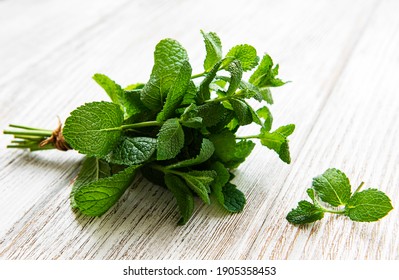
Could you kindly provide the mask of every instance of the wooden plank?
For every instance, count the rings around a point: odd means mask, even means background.
[[[354,189],[363,179],[368,187],[376,187],[387,193],[395,203],[398,199],[396,188],[399,178],[397,170],[399,154],[397,148],[399,133],[396,123],[398,119],[399,105],[396,89],[398,85],[398,59],[399,35],[398,31],[399,21],[395,13],[398,9],[398,3],[393,1],[380,2],[368,19],[367,24],[340,76],[335,82],[313,128],[307,137],[307,141],[299,153],[296,161],[279,194],[274,199],[279,202],[269,208],[270,213],[279,212],[283,205],[295,206],[296,202],[306,197],[305,188],[311,184],[310,178],[319,174],[329,167],[334,166],[345,171],[351,180]],[[309,226],[296,228],[284,223],[284,216],[267,217],[253,244],[244,255],[254,258],[291,259],[398,259],[399,241],[395,231],[398,226],[398,211],[392,211],[388,217],[377,223],[367,224],[356,224],[343,217],[328,217],[322,222]],[[271,224],[280,224],[280,227],[267,227]]]
[[[89,27],[104,21],[116,11],[123,8],[127,1],[115,1],[109,0],[95,1],[91,0],[87,1],[55,1],[43,0],[37,1],[33,4],[28,0],[19,0],[17,1],[5,1],[0,4],[0,44],[1,48],[0,59],[2,66],[0,69],[0,81],[7,79],[25,70],[26,65],[37,63],[45,59],[48,54],[56,52],[64,43],[69,41]]]
[[[396,227],[393,213],[381,223],[370,225],[357,225],[339,218],[330,218],[312,227],[299,228],[286,224],[284,216],[295,203],[304,197],[304,190],[312,177],[323,171],[318,168],[340,163],[354,182],[358,177],[370,183],[397,182],[393,169],[395,158],[391,155],[387,164],[389,177],[382,177],[382,166],[376,181],[370,182],[365,174],[374,174],[376,161],[367,168],[358,164],[360,150],[367,154],[372,152],[376,160],[381,159],[375,151],[365,144],[356,154],[347,155],[348,145],[344,150],[340,145],[344,132],[350,132],[351,124],[342,117],[342,128],[330,119],[339,103],[339,110],[352,109],[347,115],[357,126],[349,144],[360,143],[357,134],[368,135],[357,113],[379,128],[382,115],[376,120],[371,119],[366,109],[357,109],[338,102],[343,95],[350,102],[356,98],[356,88],[348,94],[344,85],[341,91],[338,83],[345,85],[345,76],[350,82],[356,77],[361,86],[362,76],[351,68],[358,70],[352,56],[361,60],[362,51],[375,55],[375,49],[369,49],[367,43],[376,48],[380,46],[371,40],[380,26],[392,24],[385,33],[380,32],[381,39],[391,51],[396,44],[387,41],[384,34],[394,35],[395,20],[388,11],[394,11],[394,2],[385,1],[376,10],[377,1],[279,1],[237,1],[235,6],[211,1],[193,2],[136,2],[128,4],[102,21],[90,26],[67,40],[54,52],[42,53],[44,60],[28,64],[0,82],[2,88],[0,126],[4,127],[9,122],[25,122],[29,119],[31,125],[50,126],[56,122],[52,118],[58,113],[63,120],[72,109],[86,101],[101,99],[100,91],[89,77],[96,72],[104,72],[123,84],[146,80],[151,69],[152,51],[155,43],[164,37],[175,37],[188,49],[194,68],[199,72],[204,51],[198,29],[218,31],[224,43],[225,51],[235,43],[249,42],[262,51],[268,51],[281,65],[281,74],[294,82],[276,91],[276,104],[272,109],[278,124],[293,122],[298,124],[298,129],[291,141],[294,161],[291,167],[280,163],[275,155],[258,146],[249,161],[237,170],[236,184],[247,194],[248,204],[243,214],[228,216],[214,205],[205,207],[197,200],[197,209],[192,220],[184,227],[174,226],[178,216],[172,196],[161,188],[139,178],[114,209],[99,218],[94,219],[71,213],[68,199],[71,181],[77,171],[81,156],[73,153],[60,153],[54,152],[30,155],[1,150],[0,177],[3,193],[0,202],[6,210],[1,214],[3,223],[0,229],[0,258],[15,259],[166,259],[343,258],[396,258],[397,239],[383,235],[384,231]],[[378,112],[371,100],[371,91],[364,85],[364,103],[371,112]],[[362,238],[362,248],[350,251],[350,245],[355,244],[357,238]],[[371,233],[377,240],[368,247],[364,243]],[[384,53],[379,59],[389,65],[390,57]],[[391,123],[396,116],[391,106],[388,115]],[[247,126],[241,133],[253,133],[256,128]],[[375,87],[384,79],[382,70],[378,79],[373,82]],[[398,130],[390,132],[391,146]],[[383,104],[396,106],[392,99]],[[0,143],[3,147],[7,140],[2,136]],[[335,137],[329,134],[334,128],[337,133]],[[346,244],[336,244],[342,237]],[[366,168],[367,172],[361,172],[356,168]],[[324,123],[332,127],[329,131]],[[225,6],[228,12],[221,12]]]

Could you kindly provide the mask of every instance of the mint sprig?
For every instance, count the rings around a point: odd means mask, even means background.
[[[26,148],[32,151],[50,149],[68,150],[73,149],[86,156],[71,193],[71,205],[82,213],[91,216],[100,216],[109,210],[125,192],[139,172],[150,181],[167,189],[174,195],[180,215],[179,224],[187,223],[194,212],[195,196],[207,204],[216,201],[228,212],[235,213],[242,211],[246,202],[245,195],[233,182],[232,172],[250,155],[257,141],[277,153],[284,162],[290,163],[288,136],[294,131],[294,125],[283,126],[271,132],[273,119],[269,106],[273,101],[269,88],[285,84],[277,77],[278,68],[267,53],[260,59],[255,48],[247,44],[240,44],[233,47],[223,56],[221,40],[216,33],[201,31],[204,40],[206,52],[202,70],[194,74],[187,52],[181,44],[173,39],[163,39],[155,47],[154,64],[147,83],[133,83],[124,87],[103,74],[95,74],[93,78],[109,97],[111,102],[89,102],[75,109],[66,120],[64,128],[60,125],[55,131],[15,125],[10,125],[11,129],[3,132],[15,136],[9,148]],[[240,135],[240,127],[250,124],[258,125],[260,133],[250,136]],[[250,105],[249,98],[263,104],[257,111]],[[244,79],[243,73],[251,70],[249,81]]]
[[[286,218],[291,224],[304,224],[314,222],[323,218],[325,213],[330,213],[347,216],[353,221],[362,222],[372,222],[377,221],[387,215],[393,208],[391,201],[387,195],[376,189],[368,189],[360,191],[363,185],[363,181],[353,193],[351,193],[351,186],[348,178],[342,171],[333,168],[327,170],[322,174],[313,179],[313,188],[308,188],[307,193],[313,203],[304,200],[299,202],[297,208],[291,210],[288,214]]]

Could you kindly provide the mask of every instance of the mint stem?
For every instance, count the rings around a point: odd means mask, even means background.
[[[361,189],[364,184],[364,182],[361,182],[360,184],[353,194],[355,194]]]
[[[50,131],[44,130],[46,131],[40,130],[31,130],[32,129],[28,130],[22,131],[4,130],[3,133],[6,134],[19,135],[36,136],[46,136],[50,137],[52,135],[52,131]]]
[[[203,76],[207,74],[207,72],[201,72],[203,73],[196,74],[191,76],[191,79],[195,79]]]
[[[337,214],[343,214],[345,213],[345,209],[339,210],[328,209],[320,206],[319,204],[319,208],[321,209],[325,212]]]
[[[52,131],[50,130],[38,128],[31,127],[19,125],[11,124],[10,123],[9,127],[16,128],[18,128],[28,130],[40,131],[44,131],[52,133]]]
[[[152,167],[150,168],[163,172],[165,175],[168,171],[166,168],[166,167],[160,165],[154,164],[152,164],[148,167]]]
[[[237,136],[236,139],[254,139],[259,138],[259,135],[251,135],[247,136]]]
[[[220,97],[213,99],[206,100],[204,101],[205,103],[216,102],[221,102],[235,98],[240,98],[245,97],[245,92],[242,90],[240,90],[235,93],[235,94],[227,96],[221,97]]]

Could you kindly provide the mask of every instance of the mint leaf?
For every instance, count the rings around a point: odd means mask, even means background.
[[[121,106],[121,109],[124,113],[124,118],[126,119],[144,112],[148,114],[148,109],[142,103],[140,99],[140,94],[143,84],[136,84],[128,86],[129,91],[126,89],[122,89],[120,85],[119,85],[104,74],[94,74],[93,78],[106,92],[111,99],[112,102]]]
[[[345,215],[347,215],[351,220],[361,222],[370,222],[377,221],[387,215],[393,208],[390,200],[388,196],[384,193],[375,189],[366,189],[366,190],[359,192],[354,193],[347,203]]]
[[[204,63],[204,69],[205,71],[209,71],[214,65],[222,59],[222,46],[220,38],[218,37],[216,33],[212,32],[206,33],[201,30],[201,33],[203,36],[206,49],[206,57]]]
[[[281,80],[277,78],[279,66],[277,64],[273,69],[273,62],[270,56],[266,54],[263,57],[259,65],[249,79],[249,82],[256,86],[260,88],[271,87],[276,87],[284,85],[286,83]],[[270,92],[267,88],[263,94],[265,98],[264,101],[272,101],[267,103],[273,104],[271,97]]]
[[[187,88],[186,92],[183,97],[183,99],[181,103],[181,105],[186,105],[195,104],[195,100],[197,95],[197,87],[194,83],[193,81],[190,81]]]
[[[244,194],[236,188],[236,186],[230,183],[229,184],[230,176],[229,171],[225,168],[223,164],[219,162],[214,162],[211,167],[217,174],[217,176],[213,182],[211,186],[214,193],[218,202],[228,211],[232,213],[241,212],[246,202]]]
[[[245,44],[241,45],[238,45],[229,50],[229,51],[226,56],[227,59],[233,60],[235,59],[240,61],[243,71],[247,71],[253,69],[257,65],[259,61],[259,57],[257,55],[256,49],[253,47],[249,45]]]
[[[143,104],[140,97],[141,95],[141,90],[132,90],[130,91],[125,91],[123,96],[124,100],[125,123],[133,123],[146,121],[152,118],[154,114]]]
[[[184,95],[189,85],[191,77],[192,69],[188,61],[184,61],[182,65],[177,74],[176,78],[169,91],[167,95],[165,103],[162,110],[157,117],[157,121],[163,121],[171,117],[175,112],[175,111],[182,101],[183,101]]]
[[[224,198],[224,207],[230,212],[234,213],[241,212],[246,204],[246,200],[244,194],[239,190],[237,188],[234,184],[228,183],[223,187],[222,191]]]
[[[313,179],[313,188],[307,189],[307,194],[315,204],[305,201],[299,202],[299,206],[291,211],[287,216],[287,220],[294,224],[300,224],[309,223],[322,218],[325,213],[330,213],[348,216],[351,220],[359,222],[371,222],[376,221],[387,215],[393,208],[390,200],[388,196],[382,192],[375,189],[369,189],[359,192],[360,188],[364,185],[361,183],[352,196],[349,180],[343,172],[334,168],[327,170],[321,175]],[[325,203],[319,202],[319,199],[323,200]],[[336,206],[344,206],[337,209]]]
[[[278,132],[277,130],[273,132],[269,132],[268,129],[262,128],[261,133],[258,137],[260,140],[262,145],[263,145],[273,150],[279,155],[280,159],[286,163],[290,163],[291,161],[290,153],[289,151],[288,140],[286,136]]]
[[[111,176],[111,169],[108,163],[104,160],[98,158],[92,157],[85,157],[82,166],[74,183],[72,189],[70,197],[71,199],[71,204],[73,208],[77,208],[76,203],[74,200],[74,195],[77,190],[81,187],[97,180]]]
[[[184,126],[194,128],[199,128],[203,126],[203,120],[202,118],[198,116],[198,107],[193,103],[184,109],[184,110],[181,116],[180,117],[180,123]]]
[[[242,80],[240,83],[240,87],[245,93],[245,98],[252,98],[252,97],[258,101],[261,102],[264,100],[263,96],[260,90],[255,86],[248,82]]]
[[[262,99],[268,103],[268,104],[272,105],[274,102],[270,89],[266,87],[262,87],[264,88],[260,88],[259,91],[262,96]]]
[[[212,182],[216,177],[216,173],[215,171],[211,171],[205,170],[206,171],[202,171],[178,172],[174,172],[177,174],[182,178],[183,178],[189,187],[207,204],[210,204],[209,196],[210,190],[210,185]]]
[[[215,150],[214,154],[226,167],[231,168],[237,168],[245,159],[250,154],[253,149],[255,145],[252,141],[248,140],[243,140],[236,142],[234,133],[230,131],[225,129],[219,133],[210,135],[209,138],[212,142],[214,144]]]
[[[226,113],[227,109],[220,103],[216,102],[211,102],[198,106],[197,108],[198,112],[198,116],[201,117],[203,125],[206,127],[210,127],[216,125]]]
[[[211,83],[214,79],[223,61],[222,59],[221,61],[217,62],[213,67],[206,75],[199,87],[199,91],[197,96],[196,97],[197,104],[203,104],[205,101],[210,99],[210,85]]]
[[[142,83],[137,83],[135,84],[131,84],[125,87],[124,90],[127,91],[132,91],[141,89],[146,85]]]
[[[321,219],[324,217],[324,211],[311,203],[307,201],[300,201],[298,204],[297,208],[291,210],[286,217],[286,218],[290,223],[295,224],[300,224],[311,223]]]
[[[264,119],[263,126],[263,127],[265,130],[266,131],[270,131],[272,127],[273,119],[273,117],[268,107],[264,106],[256,111],[256,112],[259,117]]]
[[[211,133],[218,133],[220,132],[228,126],[231,121],[235,118],[235,113],[231,110],[229,110],[225,109],[222,115],[218,118],[218,122],[213,125],[209,127],[207,127],[207,130]]]
[[[130,185],[135,177],[138,166],[132,166],[110,177],[102,178],[89,184],[80,186],[75,192],[73,197],[76,207],[84,214],[90,216],[100,216],[110,209],[119,199]]]
[[[73,111],[67,119],[63,130],[63,134],[68,144],[74,149],[89,156],[93,156],[102,157],[108,154],[117,144],[122,133],[121,126],[123,122],[123,113],[118,105],[108,102],[91,102],[79,107]]]
[[[157,45],[154,54],[154,64],[151,75],[149,80],[142,90],[141,99],[145,106],[154,111],[157,111],[161,109],[165,101],[168,92],[175,82],[176,78],[179,74],[181,68],[188,60],[187,52],[178,42],[172,39],[163,39]]]
[[[333,168],[327,170],[321,175],[314,178],[312,184],[317,194],[321,200],[330,204],[336,207],[342,205],[346,205],[351,195],[351,188],[349,180],[344,173],[337,169]]]
[[[133,165],[142,163],[150,159],[156,149],[156,139],[148,137],[129,137],[123,136],[120,143],[116,147],[110,154],[105,157],[107,161],[115,164],[126,165]]]
[[[173,169],[178,168],[187,167],[200,164],[204,162],[210,158],[213,154],[215,149],[211,141],[205,138],[202,141],[200,152],[197,156],[191,159],[186,160],[167,166],[168,169]]]
[[[239,60],[235,60],[231,62],[227,68],[227,72],[228,70],[231,74],[231,77],[229,82],[229,86],[226,93],[227,96],[232,95],[233,95],[239,86],[242,78],[243,70],[242,68]]]
[[[124,103],[121,99],[123,95],[124,92],[120,85],[119,85],[112,80],[108,77],[106,75],[97,73],[93,77],[93,78],[106,92],[110,98],[113,103],[121,105]]]
[[[223,205],[224,203],[224,199],[222,191],[223,186],[229,182],[230,178],[230,172],[221,162],[217,161],[213,163],[212,162],[211,169],[215,171],[217,175],[216,177],[212,183],[211,188],[212,186],[212,191],[215,193],[216,197],[221,204]]]
[[[165,174],[165,183],[168,189],[171,191],[175,198],[181,215],[181,218],[178,223],[180,225],[185,225],[192,215],[194,208],[194,200],[193,195],[190,190],[184,182],[178,177],[174,175],[170,174]]]
[[[256,111],[246,102],[243,99],[242,101],[246,104],[247,104],[249,110],[251,114],[252,122],[253,122],[261,126],[263,126],[262,122]]]
[[[276,133],[280,133],[282,135],[286,137],[290,136],[294,131],[295,130],[295,126],[294,124],[290,124],[288,125],[282,126],[275,130]]]
[[[158,134],[157,143],[157,160],[165,160],[173,158],[180,152],[184,145],[184,133],[178,119],[174,118],[172,119],[168,119],[162,126]]]
[[[232,99],[231,98],[230,103],[237,117],[239,125],[243,126],[252,123],[253,119],[253,117],[252,110],[248,107],[250,107],[245,101],[238,99]]]

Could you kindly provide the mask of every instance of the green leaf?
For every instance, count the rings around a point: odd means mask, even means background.
[[[142,90],[141,99],[145,106],[154,111],[160,111],[165,101],[168,92],[174,83],[181,70],[181,68],[188,60],[187,52],[178,42],[172,39],[163,39],[157,45],[154,54],[154,64],[151,75],[149,80]]]
[[[241,140],[236,143],[234,152],[233,156],[227,164],[226,166],[230,168],[237,168],[240,164],[244,162],[245,160],[250,154],[255,146],[255,145],[256,144],[249,140]]]
[[[197,104],[203,104],[205,101],[210,99],[210,90],[209,88],[211,83],[214,79],[223,61],[223,59],[215,64],[211,70],[207,73],[205,77],[202,81],[199,87],[199,91],[197,96],[196,97]]]
[[[140,97],[141,93],[141,90],[134,90],[130,91],[125,91],[123,96],[125,103],[124,102],[125,108],[124,106],[125,112],[125,123],[133,123],[147,121],[151,119],[152,119],[153,115],[152,111],[147,108],[142,102]]]
[[[172,119],[168,119],[162,126],[158,134],[157,143],[157,160],[165,160],[173,158],[180,152],[184,145],[184,133],[178,119],[174,118]]]
[[[236,185],[229,183],[227,183],[227,184],[223,186],[222,192],[224,197],[224,204],[223,204],[226,210],[233,213],[241,212],[243,209],[246,203],[246,199],[243,193],[238,189],[237,189]]]
[[[259,117],[264,119],[263,126],[263,127],[266,131],[270,131],[272,127],[273,119],[273,117],[268,107],[264,106],[256,111]]]
[[[253,69],[257,65],[259,61],[259,57],[257,55],[256,49],[253,47],[249,45],[245,44],[241,45],[238,45],[234,47],[227,53],[226,58],[228,58],[232,60],[236,59],[240,61],[243,71],[247,71]],[[226,66],[228,65],[223,65]]]
[[[246,125],[251,124],[253,121],[252,111],[250,107],[245,101],[238,99],[230,99],[230,103],[237,117],[239,125],[243,126]]]
[[[184,61],[177,75],[175,80],[170,89],[167,95],[165,103],[162,110],[157,117],[157,121],[163,121],[169,118],[174,115],[175,111],[180,104],[183,100],[185,94],[191,80],[192,69],[188,61]]]
[[[214,65],[222,59],[222,47],[220,38],[218,37],[216,33],[212,32],[206,33],[201,30],[201,32],[203,36],[206,49],[206,57],[204,63],[204,69],[205,71],[209,71]]]
[[[116,203],[133,181],[139,166],[130,166],[124,170],[110,177],[102,178],[98,180],[78,188],[74,194],[74,199],[76,207],[84,214],[90,216],[99,216],[103,214],[108,210]]]
[[[195,157],[191,159],[186,160],[167,166],[168,169],[173,169],[178,168],[187,167],[200,164],[204,162],[210,158],[213,154],[215,149],[211,141],[205,138],[203,138],[201,146],[200,153]]]
[[[223,186],[227,184],[229,182],[230,178],[230,172],[221,162],[217,161],[213,163],[212,162],[211,169],[215,171],[217,175],[211,186],[213,191],[215,194],[218,201],[223,205],[224,205],[224,197],[222,191]]]
[[[156,149],[156,139],[147,137],[129,137],[123,136],[120,143],[116,147],[110,154],[106,156],[106,160],[111,163],[123,165],[128,165],[128,166],[142,163],[150,159]]]
[[[180,225],[184,225],[189,220],[193,213],[194,207],[194,199],[193,195],[190,190],[184,182],[178,177],[174,175],[170,174],[165,174],[165,183],[168,189],[171,191],[175,198],[181,215],[181,218],[178,223]]]
[[[198,107],[193,103],[191,104],[185,108],[181,116],[180,117],[180,123],[184,126],[192,128],[201,128],[203,125],[202,121],[203,121],[201,117],[198,116]]]
[[[242,68],[239,60],[233,60],[229,65],[227,69],[231,74],[231,77],[229,82],[229,86],[226,93],[227,96],[233,95],[239,86],[242,78],[243,70]]]
[[[214,171],[204,170],[206,171],[200,171],[180,172],[177,174],[183,178],[189,187],[207,204],[210,204],[209,196],[210,190],[210,185],[212,182],[216,177],[216,172]]]
[[[207,130],[211,133],[213,134],[218,133],[224,129],[232,120],[235,116],[235,114],[232,110],[228,110],[226,109],[222,115],[218,118],[218,122],[210,127],[207,127]]]
[[[314,204],[316,201],[316,197],[314,189],[310,188],[309,187],[306,191],[308,195],[311,199],[313,202]]]
[[[232,213],[241,212],[246,202],[244,194],[236,188],[236,186],[230,183],[229,184],[230,176],[229,171],[225,168],[223,164],[219,162],[215,162],[210,166],[217,174],[217,175],[211,186],[213,192],[218,202],[228,211]]]
[[[311,203],[303,200],[299,202],[297,208],[291,210],[286,217],[286,218],[290,223],[295,224],[302,224],[311,223],[321,219],[324,217],[324,211]]]
[[[255,86],[248,82],[242,80],[239,87],[245,92],[245,98],[253,98],[260,102],[264,100],[263,96],[260,90]]]
[[[94,157],[85,157],[82,166],[74,183],[72,189],[70,199],[71,197],[71,204],[73,208],[76,208],[76,203],[74,200],[74,195],[79,188],[90,183],[98,180],[104,178],[111,176],[111,169],[108,163],[104,160]]]
[[[246,102],[243,99],[242,101],[246,104],[247,104],[249,110],[251,114],[252,122],[253,122],[261,126],[263,126],[262,122],[256,111]]]
[[[267,129],[263,128],[262,127],[261,132],[261,133],[258,137],[260,140],[262,145],[263,145],[273,150],[279,155],[280,159],[286,163],[290,163],[291,161],[288,143],[288,140],[286,136],[276,131],[270,133]]]
[[[117,104],[122,105],[123,101],[121,101],[122,95],[123,97],[123,92],[124,92],[120,85],[119,85],[112,80],[108,77],[106,75],[97,73],[93,77],[93,78],[106,92],[110,98],[113,103]]]
[[[354,193],[347,203],[346,208],[345,206],[346,211],[345,215],[347,215],[351,220],[361,222],[371,222],[376,221],[382,218],[388,214],[393,208],[390,200],[388,196],[384,193],[375,189],[366,189],[366,190],[359,192]]]
[[[195,102],[196,97],[197,93],[197,88],[193,81],[190,81],[187,88],[185,95],[184,93],[183,99],[181,103],[181,105],[187,105],[194,104]]]
[[[265,54],[262,59],[259,65],[249,79],[249,82],[256,86],[261,88],[266,87],[276,87],[284,85],[286,83],[281,80],[277,78],[279,66],[277,64],[273,69],[273,62],[271,57],[267,54]],[[266,92],[263,94],[269,95],[270,93],[271,92]]]
[[[146,85],[142,83],[137,83],[135,84],[131,84],[125,87],[124,90],[127,91],[132,91],[141,89]]]
[[[217,134],[212,134],[208,137],[214,145],[215,149],[214,153],[217,159],[221,161],[226,167],[231,168],[237,168],[245,159],[250,154],[253,149],[255,145],[252,141],[248,140],[243,140],[236,142],[234,133],[226,129]]]
[[[93,78],[106,92],[111,99],[112,102],[121,106],[121,109],[124,113],[124,117],[125,119],[129,118],[133,115],[137,115],[143,111],[148,111],[146,107],[142,103],[140,99],[140,94],[143,84],[137,84],[129,86],[130,91],[125,90],[119,85],[114,81],[105,75],[101,74],[94,74]]]
[[[330,204],[335,207],[347,204],[351,195],[351,186],[349,180],[344,173],[337,169],[333,168],[326,170],[323,174],[313,178],[313,182],[312,184],[318,196],[321,200]]]
[[[198,111],[198,116],[202,118],[202,122],[205,127],[210,127],[216,125],[226,113],[227,109],[220,103],[216,102],[211,102],[199,106],[197,107]]]
[[[261,95],[263,100],[267,102],[268,104],[272,105],[274,102],[271,91],[270,90],[268,87],[262,87],[264,88],[260,88],[259,91]]]
[[[66,121],[63,130],[63,134],[67,143],[74,149],[89,156],[93,156],[102,157],[108,154],[117,144],[122,133],[121,126],[123,122],[123,113],[118,105],[108,102],[91,102],[79,107],[73,111]]]
[[[288,125],[282,126],[275,130],[276,133],[279,133],[286,137],[290,136],[294,131],[295,130],[295,126],[294,124],[290,124]]]

